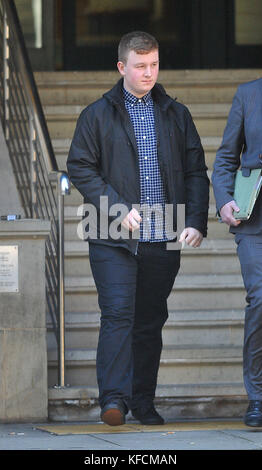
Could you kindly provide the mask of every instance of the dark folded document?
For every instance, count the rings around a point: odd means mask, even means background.
[[[248,171],[239,170],[237,171],[235,180],[234,199],[237,205],[241,210],[238,212],[234,211],[233,216],[238,220],[247,220],[250,218],[262,184],[262,178],[261,169],[251,169],[253,170],[244,169]]]

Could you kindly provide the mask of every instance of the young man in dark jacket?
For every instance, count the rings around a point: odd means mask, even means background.
[[[156,83],[159,66],[158,44],[155,38],[145,32],[132,32],[123,36],[119,44],[119,60],[117,66],[122,77],[116,85],[100,99],[83,110],[78,120],[67,161],[68,171],[72,182],[83,196],[88,215],[95,207],[96,215],[87,219],[90,262],[98,293],[98,299],[101,312],[101,325],[97,353],[97,376],[102,420],[112,426],[125,423],[125,414],[131,409],[133,416],[144,424],[161,424],[165,421],[156,411],[153,405],[162,346],[162,328],[168,316],[167,301],[180,266],[180,249],[182,242],[195,247],[200,245],[207,229],[209,185],[201,142],[188,109],[168,96],[162,86]],[[177,207],[184,208],[185,223],[178,234],[179,242],[171,244],[176,238],[176,232],[179,222]]]

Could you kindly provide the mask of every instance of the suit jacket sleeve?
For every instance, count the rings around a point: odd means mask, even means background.
[[[235,174],[240,165],[240,157],[244,142],[244,117],[242,91],[241,86],[239,86],[233,100],[231,109],[228,118],[227,124],[225,128],[222,143],[217,152],[212,178],[214,192],[217,208],[219,211],[223,205],[233,200]]]

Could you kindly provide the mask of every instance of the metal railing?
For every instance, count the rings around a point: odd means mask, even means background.
[[[0,53],[0,116],[18,189],[26,218],[37,218],[51,220],[51,231],[46,243],[46,288],[47,310],[50,315],[57,341],[58,351],[58,385],[63,387],[65,383],[64,299],[64,196],[70,192],[70,183],[67,174],[59,171],[53,150],[46,122],[29,60],[15,5],[13,0],[0,0],[0,41],[2,45]]]

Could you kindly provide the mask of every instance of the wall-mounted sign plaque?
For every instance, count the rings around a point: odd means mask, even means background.
[[[1,245],[0,248],[0,293],[3,292],[9,293],[14,292],[19,292],[18,283],[18,246],[11,246]]]

